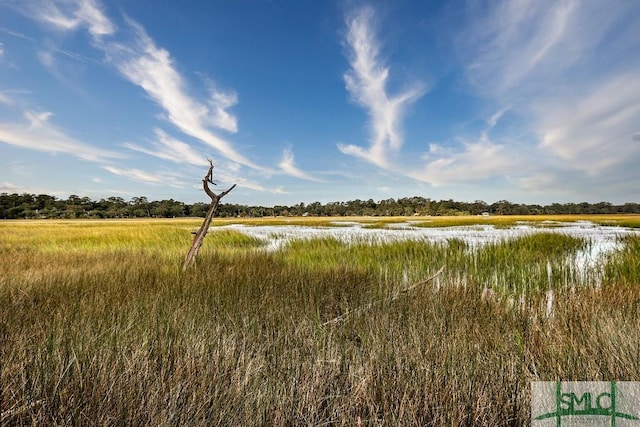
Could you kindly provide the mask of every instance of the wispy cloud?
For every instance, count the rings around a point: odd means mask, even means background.
[[[126,143],[122,145],[129,149],[162,159],[182,164],[187,163],[187,164],[200,165],[206,164],[206,158],[198,153],[188,144],[170,136],[163,129],[155,128],[156,139],[151,144],[151,148],[147,148],[131,143]]]
[[[85,28],[93,37],[97,38],[114,33],[116,29],[114,24],[105,16],[97,2],[92,0],[53,1],[49,0],[27,0],[24,5],[28,12],[33,18],[46,24],[58,30],[67,31],[75,30],[79,28]]]
[[[222,162],[214,160],[214,164],[215,168],[214,173],[214,178],[220,188],[228,188],[235,184],[238,186],[238,190],[245,189],[261,192],[280,194],[282,189],[276,188],[275,189],[253,179],[247,178],[248,174],[243,170],[242,165],[228,161]],[[203,187],[199,184],[194,187],[200,189]],[[203,167],[202,172],[207,170]],[[201,179],[201,174],[197,179]],[[204,164],[199,165],[204,167]]]
[[[33,38],[26,35],[20,32],[14,31],[10,29],[4,27],[0,27],[0,32],[20,39],[30,41],[30,42],[34,42],[35,41]]]
[[[493,114],[487,121],[488,129],[484,132],[488,132],[490,131],[497,125],[500,120],[511,108],[512,107],[508,106],[502,108]]]
[[[478,143],[450,146],[442,153],[431,152],[426,169],[420,175],[430,182],[443,184],[459,182],[462,177],[473,175],[481,177],[492,175],[512,176],[522,189],[533,191],[535,184],[549,191],[549,183],[566,188],[582,188],[586,185],[596,192],[596,187],[603,186],[610,176],[627,177],[640,159],[640,147],[632,141],[640,115],[640,84],[636,77],[640,68],[640,58],[627,55],[640,47],[640,16],[633,12],[633,2],[603,3],[577,0],[555,1],[523,0],[519,2],[501,0],[482,4],[469,2],[468,21],[456,40],[471,91],[498,110],[487,122],[488,127]],[[488,142],[487,135],[508,110],[511,135],[502,135],[501,142]],[[504,156],[515,152],[526,153],[529,167],[523,168],[524,162],[513,161],[511,167]]]
[[[207,106],[188,95],[184,79],[176,69],[170,54],[164,49],[157,47],[142,27],[131,19],[126,20],[135,33],[135,40],[131,43],[107,43],[101,45],[109,60],[126,79],[142,88],[167,114],[166,119],[184,133],[201,141],[219,151],[221,155],[231,160],[255,169],[264,169],[236,151],[231,144],[214,133],[208,126],[214,126],[223,130],[233,132],[237,130],[236,119],[226,110],[237,102],[236,94],[217,91],[213,93]]]
[[[425,93],[425,86],[421,83],[416,83],[397,94],[391,96],[387,92],[390,71],[381,58],[379,52],[380,48],[373,27],[374,11],[370,8],[360,8],[347,19],[347,27],[348,31],[346,41],[349,51],[350,70],[344,75],[346,87],[353,100],[366,109],[371,119],[371,140],[368,149],[355,145],[338,144],[338,148],[345,154],[356,156],[383,168],[391,168],[390,153],[398,150],[403,144],[401,125],[402,118],[406,108]]]
[[[222,129],[234,133],[238,131],[237,119],[238,118],[227,110],[234,106],[238,103],[238,94],[234,91],[226,91],[220,90],[208,77],[203,77],[209,93],[209,98],[207,105],[209,108],[209,124],[219,129]]]
[[[569,73],[574,77],[588,74],[584,67],[594,63],[593,53],[611,35],[610,31],[620,23],[632,3],[618,2],[613,5],[581,0],[549,1],[528,0],[514,1],[501,0],[497,2],[472,4],[469,15],[473,17],[464,30],[459,33],[456,42],[465,63],[469,80],[481,94],[492,97],[510,98],[517,101],[522,96],[532,96],[545,90],[553,92],[553,87],[546,87]],[[594,66],[592,70],[599,70],[603,66]]]
[[[281,193],[281,190],[277,188],[275,189],[266,187],[266,186],[255,181],[246,178],[241,176],[237,176],[233,177],[228,177],[227,180],[236,184],[241,188],[245,188],[250,190],[262,192],[268,192],[272,193],[277,194]]]
[[[561,99],[552,98],[539,100],[534,108],[537,120],[536,126],[540,140],[540,147],[565,163],[566,169],[577,170],[591,176],[614,172],[620,164],[632,162],[636,163],[640,158],[640,146],[632,138],[640,120],[640,80],[636,71],[628,74],[614,76],[596,84],[592,90]]]
[[[0,141],[5,143],[24,148],[51,153],[63,153],[72,155],[81,159],[96,162],[103,162],[109,159],[123,158],[121,154],[108,150],[97,148],[68,136],[65,132],[49,122],[54,113],[49,112],[43,112],[25,111],[23,114],[26,120],[22,123],[0,123]]]
[[[318,182],[323,182],[323,181],[301,170],[297,167],[295,163],[295,159],[293,153],[290,149],[284,150],[281,162],[279,164],[280,169],[287,174],[300,179]]]
[[[101,6],[97,0],[29,0],[24,9],[27,15],[56,29],[66,31],[86,29],[92,37],[94,46],[105,54],[108,62],[115,67],[124,78],[143,89],[152,100],[159,105],[166,114],[164,118],[182,132],[217,150],[225,158],[256,170],[267,171],[264,167],[258,165],[237,151],[230,142],[216,134],[213,129],[229,132],[238,132],[237,118],[228,110],[237,103],[237,94],[233,91],[223,91],[209,84],[210,97],[203,102],[189,95],[187,82],[177,69],[169,52],[158,46],[141,25],[132,19],[125,17],[125,26],[120,32],[103,11]],[[43,64],[52,65],[52,57],[42,56]]]
[[[10,182],[0,182],[0,192],[7,193],[16,193],[21,192],[19,193],[25,192],[26,187],[17,185]]]
[[[469,81],[477,92],[485,97],[502,102],[527,105],[531,99],[556,94],[559,87],[582,86],[605,73],[609,74],[621,72],[629,66],[638,65],[638,61],[628,57],[628,48],[638,44],[638,31],[631,30],[638,25],[638,14],[629,14],[634,2],[616,2],[612,4],[579,0],[524,0],[518,1],[500,0],[495,2],[478,4],[471,3],[469,14],[473,18],[459,34],[455,42],[466,65],[466,73]]]
[[[105,166],[102,168],[115,175],[125,177],[138,182],[157,185],[166,185],[177,188],[183,188],[188,185],[173,174],[165,171],[157,173],[153,173],[134,168],[129,168],[125,169],[111,166]]]
[[[491,141],[485,133],[478,141],[463,141],[460,149],[452,149],[435,144],[431,144],[429,151],[424,157],[427,163],[423,170],[416,172],[410,172],[410,176],[421,181],[427,182],[435,186],[447,184],[466,184],[475,183],[497,175],[504,175],[518,169],[521,165],[518,157],[514,155],[515,151],[502,144],[498,144]]]

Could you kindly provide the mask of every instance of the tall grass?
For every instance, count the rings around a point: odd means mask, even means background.
[[[640,235],[627,235],[618,239],[622,245],[621,249],[619,250],[610,257],[604,267],[606,282],[614,286],[622,283],[636,286],[640,285]]]
[[[530,380],[640,380],[640,294],[637,281],[638,239],[628,239],[606,266],[606,287],[552,285],[556,295],[554,312],[549,316],[544,307],[548,264],[553,268],[585,244],[578,239],[537,235],[472,250],[457,240],[441,246],[417,241],[385,245],[344,245],[332,240],[297,242],[274,253],[254,249],[260,243],[231,231],[211,232],[195,268],[181,273],[180,261],[190,242],[191,223],[130,222],[115,224],[0,224],[0,425],[355,425],[358,416],[364,425],[528,425]],[[508,279],[520,269],[525,280],[539,272],[539,288],[526,292],[526,304],[516,308],[500,299],[481,299],[482,289],[496,277]],[[407,297],[376,304],[336,325],[322,326],[325,321],[383,298],[417,279],[428,276],[444,264],[448,270],[437,282],[414,290]],[[532,262],[541,267],[525,269]]]
[[[445,281],[461,286],[471,286],[494,289],[503,293],[524,293],[587,284],[593,278],[589,271],[579,271],[575,263],[577,253],[588,249],[591,242],[585,239],[556,233],[538,233],[515,239],[503,240],[490,243],[478,248],[473,248],[460,239],[451,239],[445,244],[434,243],[426,240],[418,240],[381,244],[376,244],[365,240],[347,245],[333,238],[294,241],[283,250],[283,258],[293,266],[315,270],[338,265],[345,265],[379,272],[381,280],[394,283],[416,282],[428,276],[442,266],[446,266]]]

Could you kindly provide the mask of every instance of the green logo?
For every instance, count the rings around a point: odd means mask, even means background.
[[[623,382],[619,383],[613,381],[609,382],[532,382],[532,426],[590,425],[614,426],[619,425],[640,425],[638,415],[640,391],[639,382]],[[619,384],[623,385],[621,391]]]

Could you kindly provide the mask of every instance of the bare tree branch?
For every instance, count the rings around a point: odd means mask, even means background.
[[[197,255],[209,228],[211,222],[216,212],[220,199],[233,190],[236,186],[236,184],[217,195],[210,189],[209,184],[217,185],[213,180],[213,171],[214,167],[212,159],[208,159],[210,165],[207,173],[203,179],[203,188],[206,194],[210,197],[211,201],[209,208],[202,225],[195,235],[190,249],[185,257],[183,265],[183,271],[194,264]]]

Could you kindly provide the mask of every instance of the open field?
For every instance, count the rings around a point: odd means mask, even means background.
[[[575,261],[593,242],[583,237],[557,233],[553,222],[539,232],[472,247],[462,239],[346,243],[331,237],[292,241],[268,252],[263,241],[226,226],[242,222],[247,225],[290,225],[346,227],[354,221],[376,229],[408,222],[421,227],[485,224],[507,228],[525,221],[589,221],[600,224],[639,227],[640,216],[518,217],[279,218],[256,220],[215,220],[194,268],[182,273],[181,262],[202,219],[78,221],[0,221],[0,425],[355,425],[359,416],[363,425],[528,425],[531,380],[640,380],[640,232],[619,233],[614,249],[584,268]],[[410,286],[435,274],[443,266],[444,272],[423,286]]]

